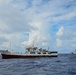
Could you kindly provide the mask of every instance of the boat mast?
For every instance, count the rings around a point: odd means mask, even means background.
[[[11,48],[11,41],[10,44],[10,48],[9,46],[10,51],[12,51]]]
[[[49,47],[48,45],[48,49],[49,51]]]
[[[33,40],[32,49],[34,46],[34,42]]]

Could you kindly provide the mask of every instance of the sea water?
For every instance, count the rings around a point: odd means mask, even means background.
[[[76,75],[76,55],[72,54],[59,54],[59,56],[57,57],[51,57],[47,58],[49,57],[43,58],[36,58],[22,59],[2,59],[0,54],[0,75]]]

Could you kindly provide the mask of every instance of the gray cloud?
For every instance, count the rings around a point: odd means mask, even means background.
[[[37,27],[38,28],[40,32],[40,35],[37,34],[37,36],[39,36],[43,34],[44,37],[46,37],[48,33],[49,35],[49,36],[52,41],[50,41],[49,45],[53,46],[51,47],[52,49],[55,45],[57,37],[56,37],[55,33],[57,33],[57,30],[53,30],[51,29],[55,27],[54,26],[53,22],[55,23],[58,28],[62,26],[63,25],[64,26],[64,30],[64,34],[58,38],[65,42],[62,43],[66,45],[67,45],[67,39],[69,43],[70,39],[72,44],[73,38],[74,40],[76,36],[75,34],[76,30],[75,29],[76,27],[70,28],[73,26],[71,25],[70,27],[66,27],[65,23],[64,21],[64,25],[63,24],[63,22],[62,23],[62,25],[60,24],[57,23],[60,22],[65,20],[66,22],[68,19],[69,24],[71,23],[71,19],[75,17],[76,15],[76,1],[74,0],[50,0],[46,1],[48,0],[43,1],[45,0],[41,0],[35,1],[37,0],[31,0],[31,3],[30,0],[0,0],[0,31],[1,35],[0,36],[5,37],[9,40],[10,38],[10,41],[15,42],[15,45],[18,41],[19,45],[22,41],[22,38],[24,38],[23,40],[24,42],[24,39],[28,41],[29,38],[31,38],[33,34],[38,32],[35,31],[38,29],[36,29]],[[30,32],[31,34],[31,36],[29,37],[29,33],[27,32]],[[28,36],[28,38],[25,39],[25,36]],[[32,31],[33,30],[34,30],[34,33],[32,33],[31,33]],[[39,43],[41,44],[41,42],[39,39]],[[24,33],[28,33],[28,35],[27,35]],[[13,46],[17,48],[19,47],[15,46]],[[54,34],[51,32],[55,32]],[[13,38],[14,36],[15,38],[15,39]],[[4,43],[3,47],[5,45]],[[36,37],[32,37],[34,38]],[[41,38],[42,40],[42,37]]]
[[[9,5],[6,4],[1,6],[0,7],[0,31],[4,33],[8,33],[19,32],[30,32],[31,29],[36,29],[34,28],[33,27],[29,25],[29,21],[27,20],[27,16],[24,14],[26,13],[24,13],[13,6],[14,5],[8,4]],[[2,24],[3,24],[3,25],[2,26]]]
[[[8,40],[6,38],[2,37],[0,37],[0,43],[4,42],[8,42]]]

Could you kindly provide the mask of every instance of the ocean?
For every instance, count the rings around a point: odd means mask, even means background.
[[[76,75],[76,55],[72,54],[59,54],[59,56],[57,57],[53,57],[47,58],[49,57],[43,58],[36,58],[22,59],[1,59],[1,54],[0,57],[0,75]]]

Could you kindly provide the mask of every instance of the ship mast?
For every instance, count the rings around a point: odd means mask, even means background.
[[[49,51],[49,46],[48,49]]]
[[[34,46],[34,42],[33,40],[32,49]]]
[[[10,51],[12,51],[11,48],[11,43],[10,41],[10,46],[9,47]]]

